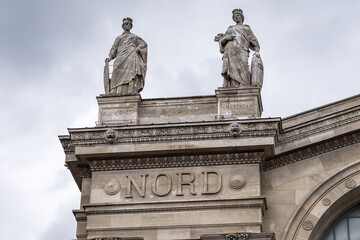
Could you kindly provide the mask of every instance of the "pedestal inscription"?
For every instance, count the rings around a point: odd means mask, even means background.
[[[246,118],[261,117],[262,109],[262,105],[260,93],[260,88],[256,87],[250,87],[246,88],[219,88],[216,92],[216,96],[218,100],[218,119],[227,119]]]
[[[108,95],[103,95],[97,98],[99,107],[99,118],[98,125],[106,125],[127,124],[137,124],[139,121],[139,115],[138,115],[141,99],[140,95],[123,96],[114,94]]]

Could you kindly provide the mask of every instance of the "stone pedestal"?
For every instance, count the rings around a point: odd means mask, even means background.
[[[99,108],[99,113],[97,125],[109,125],[130,124],[139,124],[139,106],[141,102],[141,97],[139,94],[126,96],[111,94],[104,94],[106,95],[101,95],[97,97]]]
[[[257,118],[261,116],[263,110],[261,96],[259,87],[251,87],[247,88],[219,88],[215,91],[218,102],[218,112],[217,119],[228,119],[251,118]]]

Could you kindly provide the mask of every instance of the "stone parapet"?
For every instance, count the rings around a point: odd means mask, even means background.
[[[213,121],[219,119],[234,119],[253,118],[260,117],[262,112],[262,105],[260,92],[260,88],[256,87],[250,87],[248,88],[219,88],[216,92],[216,96],[205,96],[173,98],[146,99],[142,100],[140,94],[134,95],[104,94],[97,97],[99,108],[99,115],[97,125],[102,126],[137,124],[166,123]]]

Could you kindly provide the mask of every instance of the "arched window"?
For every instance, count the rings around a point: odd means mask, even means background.
[[[353,208],[344,214],[332,224],[321,239],[322,240],[360,240],[360,205],[357,205],[357,206]]]

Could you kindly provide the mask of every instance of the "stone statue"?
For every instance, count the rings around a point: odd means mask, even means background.
[[[130,18],[124,18],[123,21],[122,27],[124,31],[123,34],[117,37],[110,51],[109,58],[105,59],[104,81],[105,93],[112,93],[126,95],[131,95],[139,93],[143,89],[147,66],[147,43],[138,36],[130,32],[133,20]],[[115,58],[111,79],[109,77],[109,62]]]
[[[244,16],[241,9],[234,9],[232,12],[232,17],[236,24],[229,27],[225,33],[225,34],[220,33],[214,38],[219,44],[221,53],[223,53],[223,60],[222,75],[224,78],[223,87],[235,87],[262,86],[263,70],[262,61],[259,54],[260,46],[258,41],[251,29],[250,26],[243,24],[244,20]],[[249,54],[249,49],[254,50],[255,52],[252,61],[252,73],[250,74],[248,62]],[[254,78],[251,78],[252,74]]]

